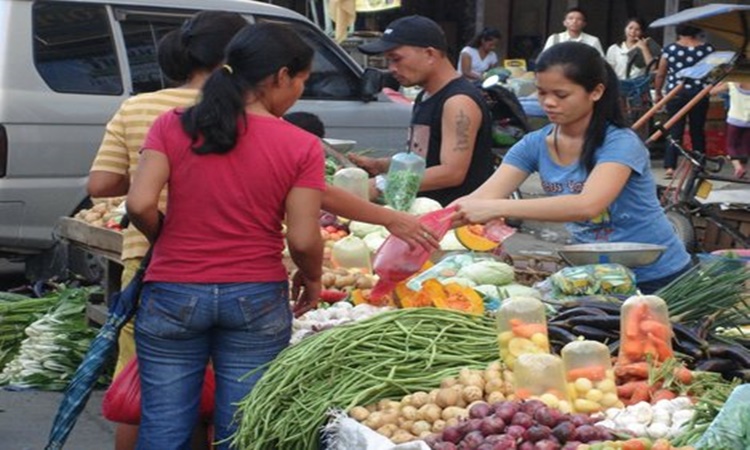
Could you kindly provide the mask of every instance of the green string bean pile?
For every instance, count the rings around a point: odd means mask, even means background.
[[[436,389],[443,378],[457,375],[462,367],[483,368],[499,358],[494,322],[490,319],[454,311],[431,308],[416,308],[390,311],[358,323],[331,329],[308,338],[282,352],[268,368],[251,393],[238,406],[239,427],[232,444],[239,449],[318,449],[319,429],[325,424],[327,412],[333,408],[348,409],[357,405],[363,405],[387,398],[399,398],[411,392]]]

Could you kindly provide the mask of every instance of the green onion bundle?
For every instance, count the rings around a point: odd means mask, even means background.
[[[56,305],[52,310],[25,328],[26,339],[21,342],[19,352],[4,368],[0,376],[0,385],[10,385],[48,390],[63,390],[83,358],[96,331],[88,325],[85,313],[86,304],[91,289],[81,288],[76,289],[64,288],[53,297]]]
[[[38,298],[32,298],[16,294],[0,293],[0,371],[15,356],[21,343],[26,337],[24,330],[32,323],[41,317],[59,301],[57,296]]]
[[[671,320],[689,325],[702,325],[712,329],[716,327],[731,328],[748,323],[750,315],[750,303],[744,296],[745,284],[750,278],[750,272],[740,260],[723,258],[716,261],[699,264],[656,293],[667,302]]]
[[[428,391],[439,386],[441,379],[457,375],[462,367],[481,368],[498,359],[497,337],[493,320],[455,311],[430,308],[415,308],[387,312],[358,323],[327,330],[283,351],[270,365],[251,393],[238,406],[239,427],[233,443],[238,448],[249,450],[255,449],[284,448],[300,450],[318,448],[320,427],[325,423],[327,413],[334,408],[348,409],[388,398],[396,398],[420,390]]]

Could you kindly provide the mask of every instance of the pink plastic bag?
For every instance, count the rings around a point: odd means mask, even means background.
[[[113,422],[135,425],[140,424],[141,388],[137,360],[134,356],[115,378],[105,393],[102,404],[102,413],[105,418]],[[210,420],[213,414],[214,404],[215,379],[212,366],[207,366],[200,403],[200,418],[205,421]]]
[[[372,300],[378,300],[393,290],[397,284],[418,272],[432,254],[421,247],[411,249],[405,241],[391,235],[385,241],[376,252],[373,263],[373,270],[380,278],[369,295]],[[419,221],[430,229],[438,240],[442,239],[451,227],[451,217],[457,210],[456,206],[428,213],[420,217]]]

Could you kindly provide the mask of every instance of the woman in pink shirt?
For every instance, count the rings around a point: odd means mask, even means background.
[[[319,298],[323,248],[318,221],[324,184],[324,153],[317,138],[279,118],[301,97],[314,52],[294,31],[282,25],[266,23],[248,26],[237,34],[226,49],[226,64],[207,78],[199,104],[186,110],[173,110],[159,117],[150,130],[127,199],[128,214],[135,225],[155,244],[135,325],[136,342],[142,389],[142,415],[137,449],[188,449],[191,431],[198,418],[198,407],[205,366],[211,359],[216,376],[215,437],[217,449],[229,448],[226,440],[236,429],[232,422],[236,403],[249,393],[262,372],[243,378],[247,373],[273,360],[289,343],[292,319],[286,270],[282,262],[282,220],[287,224],[286,238],[291,255],[300,272],[303,285],[294,309],[304,310]],[[159,192],[169,182],[167,214],[162,226],[157,209]]]

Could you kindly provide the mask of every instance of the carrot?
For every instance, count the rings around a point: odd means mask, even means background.
[[[667,341],[671,339],[672,332],[669,326],[665,325],[660,322],[656,320],[645,320],[640,323],[640,330],[646,334],[650,333],[654,335],[663,341]]]
[[[640,332],[640,322],[644,319],[648,312],[648,306],[644,303],[639,303],[632,309],[627,318],[625,329],[625,335],[630,338],[635,338],[639,336]]]
[[[517,336],[529,339],[535,334],[540,333],[546,334],[546,324],[529,323],[520,325],[512,326],[512,332]]]
[[[582,367],[574,369],[568,370],[567,375],[568,381],[574,381],[579,378],[584,378],[588,379],[592,381],[599,381],[605,378],[605,368],[602,366],[590,366],[588,367]]]
[[[635,391],[639,387],[644,386],[648,389],[648,383],[645,381],[630,381],[618,386],[617,387],[617,394],[620,399],[628,399],[632,397]]]
[[[650,387],[647,382],[642,383],[644,384],[638,386],[634,389],[633,394],[630,398],[630,404],[635,404],[644,401],[648,402],[650,395]]]
[[[673,357],[673,352],[667,341],[663,340],[656,336],[652,333],[648,333],[649,342],[653,345],[656,352],[656,355],[659,361],[664,361],[669,358]]]
[[[615,376],[623,378],[634,378],[638,379],[643,380],[648,378],[649,368],[649,364],[646,362],[637,362],[623,365],[615,365]]]
[[[675,378],[681,383],[687,385],[691,384],[693,381],[693,373],[687,368],[683,366],[678,366],[680,367],[675,368],[674,373]]]
[[[671,400],[677,397],[675,393],[667,389],[659,389],[654,392],[651,396],[651,403],[655,403],[661,400]]]
[[[654,358],[659,359],[658,352],[656,347],[652,340],[646,340],[646,341],[643,345],[644,350],[642,356],[646,357],[644,356],[650,355]]]
[[[522,388],[517,388],[515,391],[516,397],[523,400],[531,397],[531,393],[528,389]]]
[[[642,359],[644,350],[642,342],[636,339],[631,339],[627,338],[623,340],[622,347],[622,352],[628,359],[633,360],[637,360]]]

